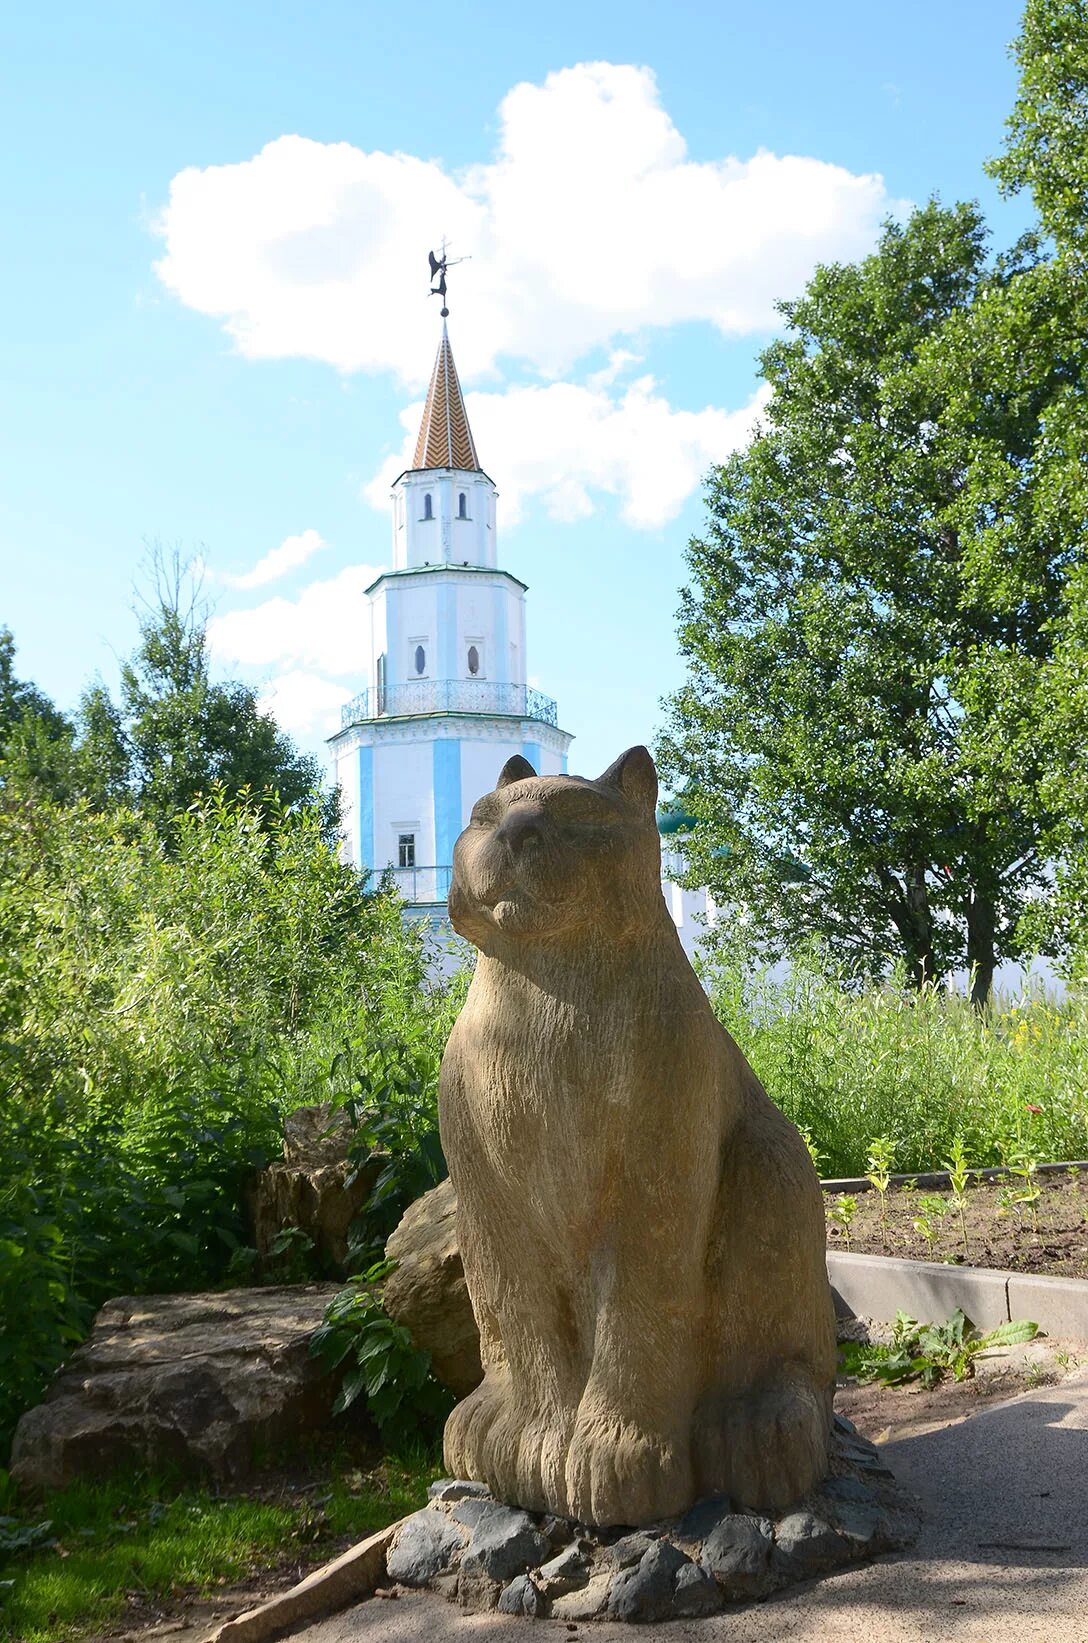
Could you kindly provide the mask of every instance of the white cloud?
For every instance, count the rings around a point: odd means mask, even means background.
[[[272,714],[283,730],[293,737],[304,740],[327,737],[339,728],[341,707],[353,693],[346,687],[304,670],[295,669],[273,678],[259,699],[261,709]]]
[[[369,608],[364,596],[365,589],[380,573],[380,566],[350,565],[333,577],[311,583],[294,599],[278,595],[249,609],[232,611],[212,618],[208,626],[209,647],[223,663],[317,672],[322,675],[366,677],[370,658]]]
[[[655,529],[674,517],[711,464],[746,442],[770,392],[764,384],[745,407],[733,412],[713,407],[694,412],[674,409],[659,392],[652,376],[642,376],[624,390],[610,391],[603,372],[584,386],[566,383],[514,388],[504,393],[475,392],[466,399],[471,423],[488,471],[501,478],[503,524],[517,523],[529,498],[538,497],[552,518],[566,523],[594,513],[594,492],[620,497],[623,517],[632,526]],[[409,463],[422,406],[413,404],[401,414],[406,438],[401,451],[387,460],[364,492],[375,508],[387,509],[390,483]]]
[[[317,552],[326,546],[318,532],[312,528],[295,535],[287,536],[279,546],[270,550],[247,572],[239,574],[216,573],[216,579],[235,589],[247,590],[268,584],[304,564]]]
[[[156,268],[165,285],[189,308],[220,318],[241,353],[255,358],[310,357],[345,370],[394,371],[404,382],[419,382],[433,355],[434,319],[421,259],[420,224],[436,224],[472,262],[453,276],[459,364],[468,377],[486,377],[499,359],[520,360],[545,375],[559,375],[592,350],[651,327],[707,321],[724,333],[747,333],[774,324],[773,300],[797,294],[818,260],[853,258],[871,247],[881,219],[896,207],[878,174],[859,175],[817,158],[758,152],[749,158],[691,159],[646,67],[581,63],[511,90],[500,105],[497,150],[492,160],[453,175],[437,160],[283,135],[243,163],[186,169],[174,177],[159,225],[165,251]]]

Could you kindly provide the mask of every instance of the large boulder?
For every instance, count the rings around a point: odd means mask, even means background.
[[[59,1373],[42,1404],[24,1414],[14,1436],[10,1472],[21,1486],[33,1488],[60,1487],[79,1477],[95,1478],[121,1466],[174,1467],[224,1480],[242,1477],[268,1447],[297,1449],[329,1422],[337,1382],[309,1352],[309,1342],[337,1285],[304,1285],[187,1295],[111,1299],[99,1312],[90,1336]]]
[[[386,1244],[386,1256],[397,1264],[383,1287],[383,1305],[390,1316],[407,1328],[416,1346],[431,1351],[433,1373],[460,1397],[467,1395],[482,1379],[478,1331],[467,1289],[456,1233],[457,1200],[452,1184],[448,1179],[411,1204]]]
[[[260,1172],[250,1195],[255,1247],[263,1260],[268,1261],[277,1235],[286,1228],[298,1227],[311,1238],[323,1269],[342,1274],[346,1271],[351,1223],[369,1196],[383,1160],[377,1157],[353,1171],[349,1158],[352,1131],[346,1111],[325,1104],[298,1109],[285,1120],[283,1157]]]

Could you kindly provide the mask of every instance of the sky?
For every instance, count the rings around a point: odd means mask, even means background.
[[[885,220],[930,197],[981,199],[1000,245],[1029,226],[1027,203],[1000,201],[982,166],[999,149],[1016,82],[1009,51],[1021,8],[1008,0],[919,0],[910,7],[842,0],[581,3],[378,6],[367,0],[60,4],[0,13],[0,623],[15,632],[18,670],[69,709],[95,676],[112,686],[137,633],[134,603],[154,544],[201,567],[216,672],[250,681],[300,745],[317,752],[367,673],[363,589],[390,560],[389,482],[408,462],[441,324],[427,284],[427,249],[450,239],[450,334],[481,462],[499,488],[499,562],[528,585],[528,671],[575,737],[570,769],[594,776],[629,744],[652,741],[663,720],[661,699],[684,680],[674,632],[687,541],[702,528],[705,471],[746,439],[763,403],[757,356],[776,331],[775,301],[797,294],[818,262],[864,256]]]

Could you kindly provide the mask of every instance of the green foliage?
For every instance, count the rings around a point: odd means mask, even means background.
[[[929,986],[918,993],[899,982],[867,989],[821,954],[799,953],[784,980],[758,969],[743,946],[721,952],[705,977],[715,1011],[749,1059],[770,1095],[794,1122],[806,1128],[826,1161],[826,1174],[837,1177],[866,1175],[873,1135],[893,1143],[896,1169],[905,1174],[934,1170],[960,1146],[977,1166],[998,1164],[1011,1142],[1044,1159],[1082,1158],[1088,1145],[1088,993],[1078,986],[1059,1004],[1028,996],[985,1012],[976,1011],[962,996]]]
[[[1038,1324],[1028,1321],[1011,1321],[983,1334],[973,1327],[959,1308],[942,1324],[922,1325],[901,1310],[897,1312],[891,1341],[886,1346],[850,1342],[840,1345],[840,1361],[845,1372],[864,1382],[877,1381],[894,1385],[917,1379],[929,1389],[950,1373],[958,1383],[974,1376],[976,1358],[1002,1348],[1030,1341],[1038,1332]]]
[[[431,1354],[414,1346],[407,1330],[384,1313],[378,1291],[393,1265],[384,1259],[356,1278],[329,1303],[322,1324],[311,1339],[311,1354],[320,1358],[330,1370],[340,1370],[342,1378],[333,1412],[342,1413],[364,1395],[372,1418],[385,1438],[395,1445],[414,1440],[434,1441],[456,1400],[431,1374]]]
[[[0,1292],[4,1316],[24,1319],[20,1330],[0,1329],[0,1454],[19,1411],[35,1398],[98,1306],[111,1294],[199,1288],[237,1279],[245,1260],[244,1187],[255,1168],[279,1150],[284,1112],[337,1094],[331,1066],[349,1062],[365,1075],[382,1043],[424,1041],[448,1025],[444,990],[427,987],[421,937],[404,925],[395,896],[368,893],[356,872],[339,864],[323,838],[323,819],[312,807],[249,803],[216,791],[176,820],[169,850],[149,817],[118,807],[99,813],[85,802],[64,808],[40,797],[0,808]],[[291,1271],[301,1271],[299,1250],[283,1251]],[[424,1065],[436,1069],[440,1043]]]
[[[1088,82],[1088,7],[1083,0],[1026,0],[1021,32],[1014,48],[1020,71],[1019,92],[1007,125],[1006,152],[988,167],[1006,193],[1029,189],[1044,228],[1060,246],[1083,245],[1088,231],[1088,116],[1085,111]]]
[[[246,1495],[226,1495],[157,1477],[124,1477],[98,1484],[79,1484],[51,1494],[24,1515],[0,1517],[0,1638],[15,1643],[56,1643],[109,1630],[123,1617],[128,1594],[137,1591],[156,1608],[190,1591],[205,1592],[264,1567],[323,1560],[344,1537],[359,1539],[424,1504],[436,1462],[433,1453],[420,1451],[388,1458],[374,1471],[355,1470],[341,1455],[323,1463],[315,1479],[299,1490],[287,1485],[252,1490]],[[13,1510],[0,1494],[0,1512]]]
[[[851,1228],[857,1212],[858,1204],[856,1196],[851,1194],[840,1194],[828,1207],[827,1214],[829,1219],[842,1230],[848,1252],[851,1244]]]
[[[1035,696],[1055,647],[1070,559],[1069,532],[1056,534],[1031,453],[1051,438],[1051,412],[1079,367],[1084,344],[1062,320],[1062,291],[1039,275],[1040,251],[1029,237],[1005,258],[987,259],[985,226],[975,206],[929,203],[902,225],[888,224],[876,252],[856,265],[821,267],[800,299],[780,306],[787,330],[761,357],[772,395],[756,438],[711,473],[707,533],[689,547],[692,584],[682,598],[679,636],[690,678],[674,700],[661,763],[701,822],[685,845],[694,880],[710,885],[718,901],[749,910],[766,954],[774,958],[815,933],[842,961],[877,978],[900,962],[916,987],[960,965],[974,968],[975,1001],[985,1001],[996,961],[1024,953],[1023,913],[1047,880],[1042,840],[1057,822],[1038,740]]]

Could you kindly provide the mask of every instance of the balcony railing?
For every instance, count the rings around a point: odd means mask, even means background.
[[[365,689],[342,708],[342,729],[379,718],[450,713],[513,716],[557,726],[557,703],[529,686],[478,680],[421,680],[399,685]]]
[[[391,877],[401,897],[409,904],[444,903],[448,898],[453,869],[451,865],[402,868],[389,867],[375,876]]]

